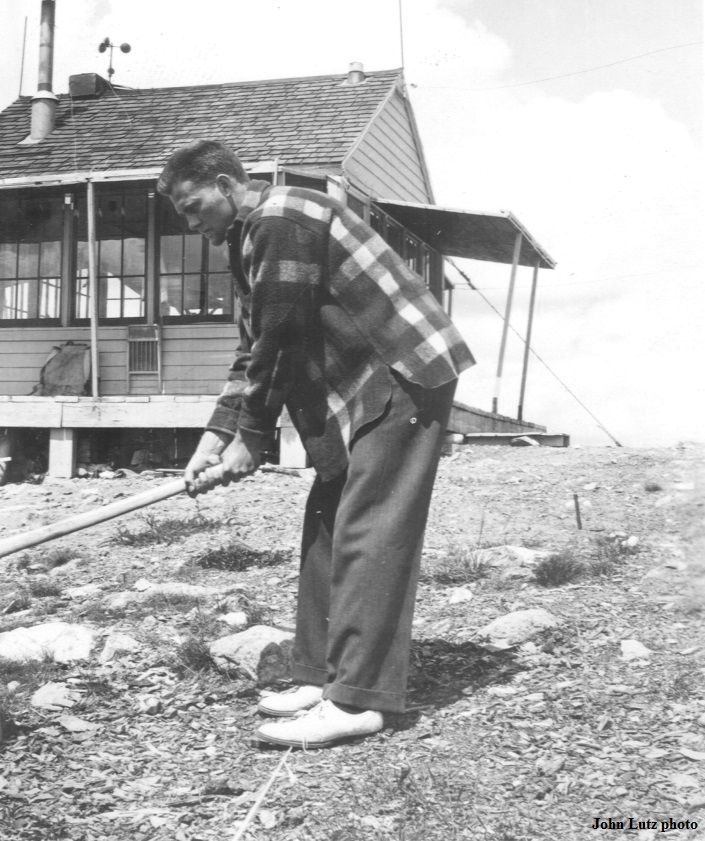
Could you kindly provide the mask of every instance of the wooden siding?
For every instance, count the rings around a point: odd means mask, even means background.
[[[163,392],[169,394],[218,394],[222,389],[237,341],[237,325],[211,323],[171,326],[163,328]],[[90,332],[88,327],[63,328],[59,327],[0,328],[0,395],[28,395],[39,380],[41,369],[53,347],[71,340],[90,344]],[[127,328],[122,326],[103,326],[99,331],[100,395],[123,395],[127,393]]]
[[[228,370],[233,360],[238,338],[238,330],[235,324],[203,324],[171,326],[163,328],[163,351],[162,355],[163,391],[167,394],[219,394],[227,378]]]
[[[396,91],[379,113],[357,147],[353,151],[345,165],[345,172],[352,184],[359,187],[372,197],[393,198],[424,203],[432,201],[427,185],[421,158],[421,151],[417,144],[403,97]]]

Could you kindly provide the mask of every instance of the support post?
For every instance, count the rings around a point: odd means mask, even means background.
[[[87,221],[90,310],[91,366],[91,376],[92,396],[95,401],[99,396],[98,384],[99,380],[98,322],[99,311],[98,302],[98,281],[96,267],[95,199],[93,182],[88,180],[87,185]]]
[[[498,404],[507,338],[517,271],[520,256],[523,236],[519,230],[516,236],[513,258],[510,281],[506,304],[502,334],[499,354],[494,396],[492,406],[492,412],[496,414],[498,410]]]
[[[532,331],[539,268],[541,261],[537,258],[533,274],[527,327],[524,352],[521,385],[517,417],[519,421],[523,420],[523,412],[526,382],[527,377]]]
[[[76,456],[76,430],[65,428],[52,428],[50,432],[49,453],[49,463],[48,472],[51,477],[58,478],[72,478],[75,472]]]

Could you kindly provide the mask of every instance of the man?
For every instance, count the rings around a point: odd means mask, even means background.
[[[227,243],[240,310],[240,342],[228,381],[200,443],[187,468],[186,481],[192,493],[205,492],[222,478],[226,484],[258,469],[261,445],[274,429],[281,407],[286,406],[317,473],[305,511],[292,672],[296,687],[260,701],[259,712],[277,719],[257,729],[261,741],[300,747],[325,747],[342,739],[374,733],[383,727],[383,713],[404,710],[412,620],[422,543],[434,479],[458,374],[475,362],[456,329],[423,282],[369,226],[332,197],[316,191],[249,180],[235,154],[220,142],[195,141],[171,155],[157,185],[189,224],[216,245]]]

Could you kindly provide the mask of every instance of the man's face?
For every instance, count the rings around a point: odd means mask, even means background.
[[[234,220],[237,210],[231,193],[217,181],[210,184],[198,183],[188,180],[176,182],[170,196],[171,200],[177,212],[185,218],[190,229],[198,232],[209,239],[213,245],[221,245],[225,240],[227,230]]]

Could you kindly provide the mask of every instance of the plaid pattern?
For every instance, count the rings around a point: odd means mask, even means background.
[[[425,388],[435,388],[454,379],[475,361],[452,322],[418,276],[368,225],[329,195],[301,188],[271,186],[265,182],[252,181],[228,238],[233,274],[241,305],[240,328],[241,341],[231,373],[207,428],[233,433],[238,429],[261,435],[270,434],[285,404],[318,473],[326,481],[347,467],[348,448],[357,430],[383,413],[391,391],[390,369]]]

